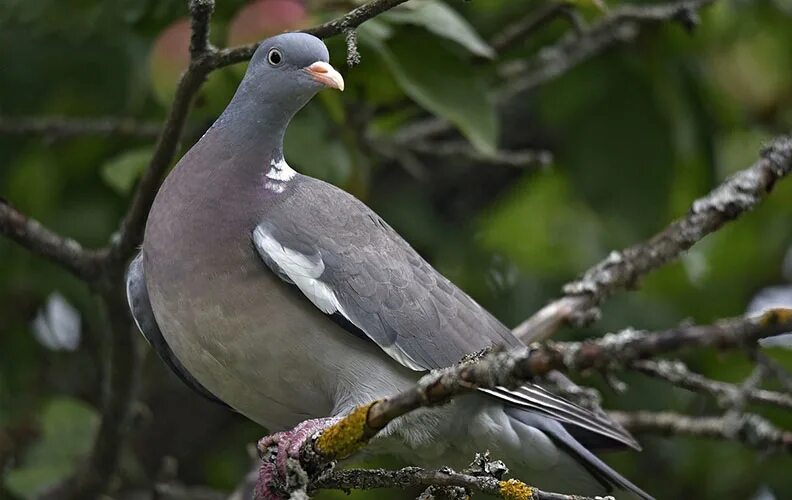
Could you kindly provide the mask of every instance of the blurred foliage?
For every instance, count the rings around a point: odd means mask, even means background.
[[[287,158],[298,170],[331,181],[365,199],[435,265],[508,324],[516,324],[558,292],[559,286],[609,252],[652,235],[727,175],[752,163],[765,139],[792,130],[792,6],[788,0],[722,0],[702,13],[702,24],[691,36],[675,24],[645,30],[634,43],[599,56],[498,111],[494,104],[496,63],[530,57],[569,28],[560,18],[492,62],[488,38],[540,6],[538,2],[418,0],[366,24],[360,30],[361,65],[343,71],[349,89],[343,94],[322,94],[296,118],[286,137]],[[125,0],[107,1],[0,0],[0,116],[132,117],[162,121],[186,57],[186,2],[179,0]],[[0,497],[22,498],[63,476],[88,448],[96,419],[99,388],[96,332],[101,317],[90,291],[61,270],[0,239],[0,435],[22,422],[37,428],[38,438],[10,458],[1,456]],[[781,260],[792,243],[792,183],[787,181],[757,210],[697,245],[684,259],[646,278],[639,291],[617,296],[605,305],[603,320],[590,330],[564,332],[577,339],[630,325],[647,328],[669,327],[689,317],[700,322],[741,313],[757,289],[781,281]],[[0,195],[49,226],[90,246],[103,245],[114,231],[151,151],[151,142],[133,138],[79,138],[67,141],[0,136]],[[137,486],[155,478],[166,455],[180,460],[180,480],[231,490],[251,464],[245,447],[264,431],[193,396],[150,355],[143,371],[142,398],[131,449],[124,461],[123,480]],[[779,498],[791,498],[790,457],[759,455],[734,443],[646,438],[644,452],[608,455],[621,472],[661,498],[748,498],[765,486]],[[385,138],[400,126],[431,113],[448,119],[479,150],[549,148],[556,156],[550,171],[515,170],[451,158],[414,155],[421,172],[372,153],[364,138]],[[246,41],[329,18],[351,6],[346,2],[282,0],[219,0],[212,26],[215,45]],[[58,291],[82,312],[82,348],[74,353],[49,351],[34,338],[30,322],[52,291]],[[626,376],[631,389],[618,395],[595,378],[585,380],[603,390],[608,404],[622,408],[676,409],[696,414],[718,410],[712,401],[635,376]],[[189,147],[225,106],[242,74],[242,65],[214,73],[201,91],[187,126],[184,148]],[[694,370],[735,382],[750,373],[750,364],[742,355],[705,352],[687,357]],[[342,69],[345,50],[342,38],[328,40],[335,65]],[[788,413],[765,412],[781,426],[792,428]],[[791,368],[789,352],[767,351]],[[586,7],[581,14],[591,22],[604,14]],[[356,498],[383,498],[358,491]]]

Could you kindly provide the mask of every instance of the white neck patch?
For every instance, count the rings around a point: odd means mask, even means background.
[[[286,182],[290,181],[296,174],[296,173],[286,162],[284,158],[280,158],[278,161],[272,160],[270,164],[270,169],[266,172],[266,177],[277,181]]]
[[[271,159],[270,166],[265,175],[268,180],[265,182],[264,187],[269,190],[278,193],[282,193],[285,189],[287,184],[297,173],[288,165],[283,157],[278,160]]]

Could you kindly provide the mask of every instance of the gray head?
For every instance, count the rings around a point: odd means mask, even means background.
[[[320,90],[327,87],[343,90],[344,86],[343,78],[329,63],[329,55],[326,45],[319,39],[306,33],[285,33],[265,40],[259,45],[252,58],[240,88],[249,98],[281,107],[287,114],[292,114],[304,105]]]

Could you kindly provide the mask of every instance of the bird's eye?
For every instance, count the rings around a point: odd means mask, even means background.
[[[282,63],[283,59],[282,53],[278,49],[274,48],[268,52],[267,59],[270,65],[274,66],[278,66]]]

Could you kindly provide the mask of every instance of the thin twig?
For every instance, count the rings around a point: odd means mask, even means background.
[[[586,29],[573,21],[573,31],[552,46],[544,47],[532,61],[514,61],[504,64],[498,71],[504,83],[497,95],[497,102],[501,108],[509,107],[518,95],[550,82],[588,60],[621,43],[625,43],[635,39],[643,27],[669,21],[677,21],[690,30],[697,20],[696,12],[716,0],[684,0],[652,5],[631,5],[618,8]],[[403,142],[424,140],[453,130],[453,126],[446,120],[436,117],[429,118],[408,124],[394,134],[394,141]],[[495,46],[501,43],[496,36],[491,44]],[[561,12],[574,12],[571,8]]]
[[[553,159],[552,152],[545,150],[526,150],[510,151],[502,150],[492,154],[484,154],[471,147],[468,143],[461,141],[429,141],[425,142],[413,142],[402,146],[421,154],[434,156],[459,158],[484,165],[496,165],[517,168],[544,167],[550,164]]]
[[[344,15],[320,25],[304,30],[305,32],[324,39],[356,28],[366,21],[384,12],[404,3],[409,0],[374,0],[352,10]],[[217,68],[245,61],[250,59],[258,46],[258,41],[247,45],[219,50],[212,58],[212,67]]]
[[[85,136],[123,136],[147,139],[153,139],[158,136],[160,129],[160,123],[139,121],[133,119],[112,117],[92,118],[42,117],[21,117],[1,116],[0,121],[0,134],[25,136],[29,135],[42,136],[48,140],[59,140]]]
[[[675,221],[648,241],[612,253],[605,259],[584,273],[580,279],[566,285],[563,289],[565,296],[550,303],[513,330],[516,335],[528,343],[546,338],[565,322],[584,323],[597,315],[597,306],[616,291],[635,287],[640,278],[676,259],[693,245],[728,222],[751,210],[763,200],[777,182],[792,172],[792,138],[784,136],[776,139],[762,151],[760,159],[752,166],[732,176],[707,195],[695,201],[687,215]]]
[[[692,391],[708,393],[722,401],[725,406],[730,406],[738,398],[742,388],[737,385],[710,379],[689,370],[685,364],[679,361],[657,360],[642,360],[631,363],[629,367],[643,374],[666,381],[672,384]],[[744,392],[746,399],[751,402],[776,406],[783,408],[792,409],[792,395],[758,388],[753,388]]]
[[[490,40],[490,46],[498,53],[504,52],[512,48],[519,42],[529,37],[543,27],[549,24],[554,20],[565,15],[565,11],[573,7],[572,3],[563,1],[559,2],[550,3],[530,12],[526,17],[515,22],[507,26]]]
[[[672,412],[651,412],[647,411],[629,412],[612,411],[608,413],[612,419],[631,432],[637,434],[655,434],[665,436],[690,436],[700,438],[709,438],[736,441],[763,451],[774,450],[792,452],[792,432],[779,429],[763,418],[754,414],[744,414],[739,416],[707,417],[685,415]]]
[[[677,21],[690,31],[697,23],[696,11],[714,2],[714,0],[685,0],[652,5],[627,5],[616,9],[589,28],[565,37],[554,45],[542,49],[534,60],[506,65],[502,70],[501,75],[508,83],[501,96],[502,101],[508,101],[513,97],[550,81],[565,73],[582,62],[591,58],[616,45],[633,41],[638,35],[642,27],[672,21]]]

